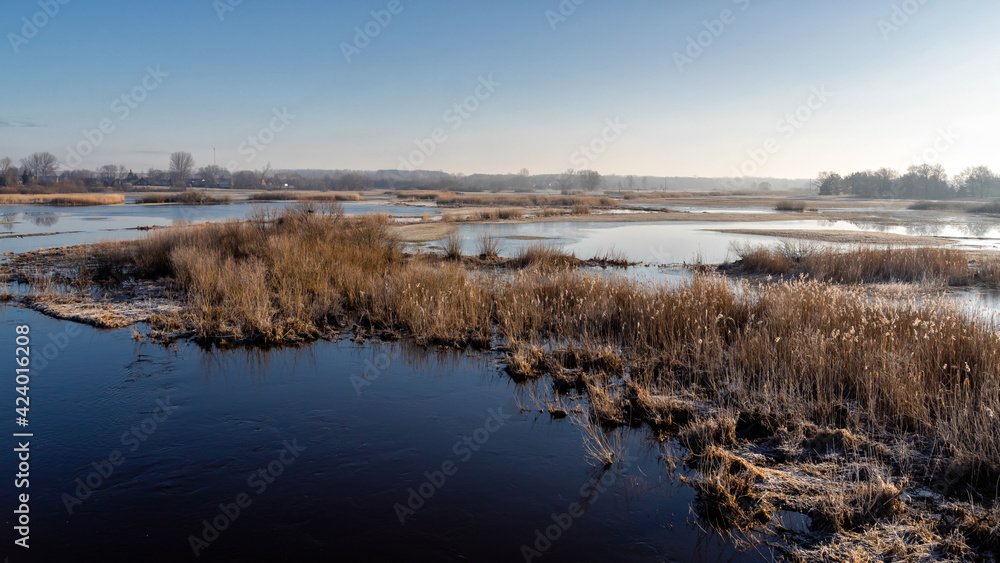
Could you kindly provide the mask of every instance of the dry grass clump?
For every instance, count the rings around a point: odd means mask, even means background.
[[[355,193],[300,193],[288,191],[276,191],[272,192],[261,192],[248,195],[248,201],[255,202],[278,201],[296,201],[319,202],[354,202],[365,201],[362,195]]]
[[[599,420],[576,413],[569,415],[574,424],[582,431],[584,449],[588,458],[594,466],[602,468],[606,470],[619,461],[624,461],[626,457],[625,441],[622,432],[614,429],[610,430],[605,429]]]
[[[232,203],[232,197],[227,195],[220,197],[212,196],[205,192],[201,191],[185,191],[178,194],[151,194],[143,196],[137,200],[139,204],[174,204],[197,205],[220,205]]]
[[[502,238],[491,232],[484,232],[479,237],[477,241],[477,248],[479,257],[486,260],[495,260],[498,258],[502,248]]]
[[[634,264],[628,257],[626,252],[613,247],[605,251],[604,255],[596,255],[589,260],[590,263],[601,266],[606,267],[610,266],[615,267],[624,268]]]
[[[582,204],[574,205],[571,211],[571,214],[576,215],[589,215],[593,212],[590,206]]]
[[[700,517],[718,529],[745,529],[756,523],[767,523],[770,519],[770,514],[773,509],[764,499],[757,486],[764,478],[763,473],[751,464],[727,451],[713,446],[706,450],[698,459],[698,476],[684,480],[694,488],[696,495],[694,506]]]
[[[778,202],[775,206],[775,211],[800,212],[804,212],[806,208],[806,203],[801,201],[787,200],[783,200]]]
[[[791,273],[796,267],[796,261],[780,248],[774,248],[762,245],[733,245],[733,249],[739,258],[741,267],[748,273],[783,275]]]
[[[827,532],[857,532],[879,521],[884,521],[901,514],[903,510],[903,503],[901,499],[901,489],[894,483],[886,479],[881,475],[875,474],[865,481],[858,483],[843,483],[841,487],[834,488],[822,497],[816,508],[810,512],[814,529]]]
[[[475,213],[477,217],[482,220],[504,220],[521,219],[525,216],[522,210],[513,208],[505,208],[501,209],[482,209]]]
[[[739,264],[745,272],[781,275],[790,274],[802,274],[824,281],[853,284],[866,283],[914,282],[927,282],[951,285],[967,285],[974,281],[976,273],[970,268],[968,254],[956,249],[930,247],[908,248],[857,246],[843,250],[827,247],[808,247],[787,243],[783,246],[773,247],[758,245],[734,245],[734,249],[740,260]]]
[[[579,261],[573,253],[567,253],[560,245],[550,244],[533,244],[520,248],[516,257],[517,266],[521,268],[529,268],[544,271],[565,270],[578,265]]]
[[[462,237],[456,230],[446,236],[444,240],[444,249],[446,257],[450,260],[459,260],[462,256]]]
[[[682,445],[695,455],[701,455],[711,448],[719,446],[732,446],[736,440],[736,425],[737,419],[731,414],[710,417],[709,419],[691,423],[685,427],[679,435],[679,440]]]
[[[48,205],[69,207],[80,206],[93,206],[122,204],[126,201],[124,195],[118,194],[88,194],[37,194],[33,195],[25,194],[8,194],[0,195],[0,205]]]
[[[543,375],[543,366],[546,360],[544,351],[535,346],[527,345],[518,345],[508,352],[505,358],[506,365],[505,370],[515,380],[522,381],[535,378]]]

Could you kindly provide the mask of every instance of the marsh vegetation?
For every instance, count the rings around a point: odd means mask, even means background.
[[[781,275],[783,280],[761,283],[702,273],[672,287],[580,268],[585,263],[554,245],[537,244],[500,260],[500,238],[484,233],[468,257],[457,235],[446,239],[443,254],[405,252],[387,215],[347,217],[337,205],[302,204],[284,212],[259,211],[248,220],[161,229],[138,241],[96,244],[73,253],[72,285],[87,288],[154,282],[179,296],[177,311],[148,315],[153,339],[192,338],[211,345],[285,345],[341,334],[458,348],[500,356],[511,379],[520,383],[547,381],[555,394],[578,393],[587,398],[580,422],[589,428],[590,450],[599,464],[614,464],[619,458],[608,429],[645,426],[658,440],[675,440],[688,451],[699,516],[721,530],[764,529],[798,559],[815,560],[880,541],[890,527],[904,536],[900,549],[908,553],[950,551],[985,554],[997,548],[1000,519],[992,506],[1000,473],[1000,328],[992,320],[970,316],[941,301],[875,296],[861,284],[876,281],[962,283],[996,280],[996,271],[973,267],[961,250],[931,248],[858,248],[844,252],[797,246],[741,248],[739,265],[747,271]],[[810,516],[810,531],[796,535],[779,530],[775,517],[786,510]],[[930,513],[954,516],[928,521]],[[935,491],[917,499],[914,490]]]

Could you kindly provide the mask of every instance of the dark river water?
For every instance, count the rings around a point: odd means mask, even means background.
[[[660,457],[669,451],[638,430],[627,436],[628,461],[600,474],[586,459],[579,428],[570,419],[552,420],[547,413],[518,410],[524,396],[490,358],[428,351],[407,345],[357,345],[349,341],[316,343],[296,350],[208,352],[188,343],[168,348],[132,342],[131,330],[102,331],[11,307],[0,311],[0,355],[8,373],[0,396],[6,410],[2,497],[5,561],[385,561],[754,561],[771,559],[764,549],[739,553],[729,541],[703,531],[690,507],[694,495]],[[14,365],[16,326],[30,325],[32,357],[28,427],[16,426]],[[20,495],[28,493],[28,549],[17,546]],[[28,488],[15,488],[19,449],[29,449]],[[33,432],[33,438],[14,438],[17,432]]]

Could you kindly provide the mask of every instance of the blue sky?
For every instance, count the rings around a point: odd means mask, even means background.
[[[220,165],[252,170],[270,162],[275,168],[376,169],[414,167],[458,173],[559,172],[568,168],[593,168],[605,174],[810,177],[823,170],[849,171],[886,166],[902,169],[916,160],[942,163],[953,174],[970,165],[987,164],[1000,171],[996,139],[1000,118],[995,97],[1000,88],[1000,4],[984,0],[708,1],[510,0],[503,2],[400,0],[387,26],[375,21],[371,12],[387,11],[391,0],[329,1],[197,0],[149,3],[113,0],[8,0],[5,4],[0,62],[6,79],[0,93],[0,154],[19,158],[35,151],[49,150],[66,163],[77,149],[94,149],[77,167],[123,164],[133,169],[165,168],[171,151],[189,150],[199,166],[212,163],[214,147]],[[348,61],[342,50],[367,26],[378,35],[360,42]],[[124,115],[122,95],[145,97]],[[21,18],[45,23],[33,35]],[[474,111],[445,112],[462,102]],[[609,136],[608,120],[624,125]],[[114,128],[96,136],[102,120]],[[686,50],[701,34],[702,46]]]

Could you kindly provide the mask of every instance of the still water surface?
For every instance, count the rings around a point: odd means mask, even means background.
[[[770,558],[760,551],[738,552],[729,542],[703,532],[690,509],[693,491],[677,481],[660,458],[671,447],[652,444],[643,430],[627,435],[631,464],[600,475],[585,459],[580,432],[570,419],[552,420],[547,414],[517,409],[524,398],[491,358],[430,352],[403,344],[375,346],[326,341],[298,349],[267,352],[208,352],[187,343],[169,349],[133,343],[129,331],[104,331],[58,321],[18,308],[6,308],[0,321],[0,355],[13,358],[14,325],[30,324],[36,356],[31,388],[31,559],[14,551],[9,561],[194,561],[191,536],[205,537],[205,522],[221,518],[220,503],[231,503],[243,492],[251,502],[216,537],[197,559],[207,561],[524,561],[520,550],[574,503],[586,503],[586,510],[537,561],[756,561]],[[401,504],[447,462],[454,464],[454,471],[402,525],[393,506]],[[14,489],[6,478],[0,503],[4,508],[6,545],[12,545]],[[98,478],[93,464],[116,458],[115,451],[125,457],[109,476]],[[2,465],[7,476],[16,472],[12,454]],[[270,479],[250,479],[259,470],[270,471]],[[291,445],[301,449],[296,457],[284,452]],[[461,446],[466,435],[479,450]],[[79,487],[89,479],[93,492]]]

